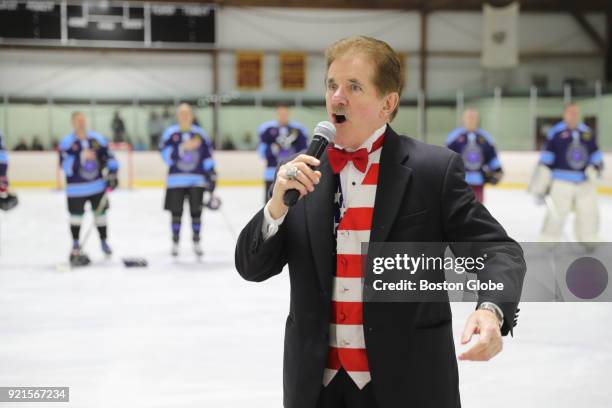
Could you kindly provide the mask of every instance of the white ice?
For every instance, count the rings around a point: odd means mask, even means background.
[[[219,188],[224,211],[206,212],[203,231],[204,258],[198,263],[190,248],[189,222],[185,213],[181,254],[176,261],[169,256],[169,215],[161,210],[163,191],[154,189],[115,192],[111,199],[109,239],[116,253],[112,261],[103,260],[96,233],[85,248],[94,261],[91,267],[68,271],[61,267],[67,260],[70,244],[65,196],[60,192],[26,190],[19,192],[20,206],[9,213],[0,213],[0,386],[70,386],[70,404],[38,404],[34,406],[109,407],[210,407],[215,408],[282,407],[282,355],[284,320],[288,311],[289,287],[286,273],[259,285],[241,280],[234,268],[233,258],[236,235],[261,204],[262,188]],[[612,407],[610,380],[612,376],[612,308],[609,304],[524,303],[514,338],[505,338],[504,351],[489,363],[459,362],[462,402],[464,407],[556,407]],[[544,213],[523,191],[487,190],[488,207],[517,241],[535,241]],[[474,305],[453,303],[453,323],[457,351],[465,349],[458,341],[466,317]],[[612,241],[612,197],[601,197],[602,229],[606,240]],[[149,262],[149,268],[127,269],[120,264],[121,256],[145,257]]]

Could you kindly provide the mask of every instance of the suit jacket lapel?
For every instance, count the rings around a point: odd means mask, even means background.
[[[385,242],[398,212],[411,176],[412,170],[404,165],[408,158],[408,151],[401,142],[400,137],[389,125],[386,132],[381,154],[378,184],[377,187],[370,239],[371,242]]]
[[[333,204],[335,189],[334,175],[327,159],[327,152],[325,152],[321,158],[321,164],[318,169],[322,174],[320,181],[313,192],[308,194],[304,199],[305,214],[312,252],[317,271],[322,288],[327,295],[331,297],[331,289],[335,258],[335,245],[333,233]]]

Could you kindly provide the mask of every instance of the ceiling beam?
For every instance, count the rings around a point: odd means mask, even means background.
[[[573,8],[570,12],[570,14],[597,48],[601,51],[602,55],[604,54],[606,47],[606,41],[601,36],[598,32],[593,26],[586,18],[582,12]]]

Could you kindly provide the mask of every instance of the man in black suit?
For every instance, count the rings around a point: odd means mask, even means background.
[[[324,153],[320,160],[302,154],[278,168],[271,198],[241,232],[236,249],[236,267],[241,276],[250,281],[263,281],[279,273],[288,263],[291,285],[290,309],[286,324],[284,360],[284,406],[288,408],[342,407],[353,408],[387,408],[410,407],[455,408],[460,406],[458,375],[452,332],[449,302],[365,302],[360,288],[356,288],[359,298],[345,304],[360,311],[353,325],[330,324],[330,315],[338,314],[338,295],[350,289],[340,287],[339,254],[346,249],[339,244],[342,216],[347,217],[346,209],[355,206],[371,207],[371,225],[366,228],[369,242],[513,242],[498,223],[476,199],[465,182],[461,157],[446,148],[430,146],[395,133],[388,124],[396,115],[403,84],[399,60],[393,50],[384,42],[366,37],[353,37],[336,42],[327,50],[326,103],[329,119],[336,127],[335,148],[342,148],[343,163],[338,164],[337,152]],[[480,334],[476,344],[458,357],[464,360],[488,360],[502,350],[502,339],[514,326],[517,303],[480,295],[477,308],[467,319],[462,344],[468,343],[473,334]],[[498,258],[519,266],[505,270],[492,268],[485,277],[494,277],[519,293],[525,271],[522,251],[499,253]],[[287,189],[299,189],[301,199],[290,210],[282,201]],[[379,163],[369,204],[364,188],[375,162]],[[345,346],[345,357],[333,358],[331,351]],[[347,327],[354,331],[345,343],[338,342]],[[364,286],[371,285],[372,277],[365,273]],[[364,150],[366,158],[355,155]],[[351,348],[352,340],[360,345]]]

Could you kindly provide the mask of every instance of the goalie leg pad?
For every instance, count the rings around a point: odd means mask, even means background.
[[[546,166],[542,165],[538,165],[533,173],[531,181],[528,190],[530,193],[538,196],[542,196],[547,194],[549,187],[551,186],[552,174],[551,170]]]
[[[600,242],[601,238],[599,235],[599,213],[596,188],[593,183],[588,182],[586,183],[581,183],[577,188],[575,208],[576,212],[575,225],[576,239],[581,242]]]
[[[561,238],[564,224],[568,214],[572,210],[574,198],[576,193],[576,186],[570,182],[555,180],[552,184],[550,194],[550,200],[547,201],[547,212],[540,236],[540,241],[547,242],[558,242]]]

